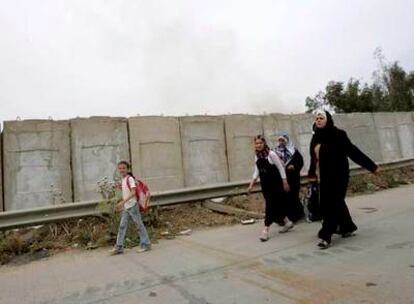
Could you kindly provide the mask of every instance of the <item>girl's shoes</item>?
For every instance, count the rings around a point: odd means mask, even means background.
[[[123,253],[123,249],[121,248],[116,247],[112,248],[109,252],[110,255],[118,255]]]
[[[320,241],[317,246],[321,249],[326,249],[330,247],[330,243],[328,243],[328,242],[324,240],[320,240]]]
[[[285,233],[289,231],[294,228],[294,224],[290,221],[289,221],[285,223],[285,225],[280,228],[279,233]]]
[[[268,241],[269,239],[269,232],[265,230],[262,232],[262,236],[260,238],[261,241],[264,242]]]
[[[141,247],[135,252],[139,253],[143,253],[151,250],[151,246],[149,245]]]

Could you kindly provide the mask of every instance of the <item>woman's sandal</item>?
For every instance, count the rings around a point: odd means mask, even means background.
[[[265,242],[269,240],[269,232],[267,231],[263,231],[261,238],[260,236],[260,241]]]
[[[320,240],[320,241],[317,246],[321,249],[326,249],[330,247],[330,243],[328,243],[328,242],[324,240]]]
[[[288,222],[283,226],[280,228],[279,233],[285,233],[289,231],[294,228],[294,224],[290,221]]]
[[[350,232],[342,234],[342,238],[347,238],[352,237],[356,235],[354,232]]]

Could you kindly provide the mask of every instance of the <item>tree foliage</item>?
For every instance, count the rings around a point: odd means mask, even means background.
[[[398,111],[414,111],[414,70],[408,73],[400,66],[398,62],[386,63],[380,51],[377,50],[375,54],[379,62],[379,69],[373,73],[373,84],[361,83],[359,80],[352,78],[345,84],[343,82],[333,81],[329,82],[324,91],[320,91],[313,97],[306,97],[306,103],[307,112],[311,112],[318,108],[323,108],[332,110],[338,113],[361,112],[377,112],[381,111],[385,112]]]

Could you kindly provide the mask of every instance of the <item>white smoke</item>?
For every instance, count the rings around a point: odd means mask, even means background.
[[[345,2],[301,1],[242,1],[126,0],[114,1],[92,0],[50,0],[36,1],[28,0],[14,1],[0,0],[0,102],[1,108],[0,119],[29,118],[66,118],[95,115],[127,116],[164,113],[166,115],[203,114],[283,112],[303,112],[305,96],[316,94],[330,80],[346,80],[351,76],[368,78],[375,67],[371,52],[380,45],[389,59],[401,59],[403,65],[413,68],[414,30],[409,21],[414,7],[413,1],[362,1],[353,0]]]

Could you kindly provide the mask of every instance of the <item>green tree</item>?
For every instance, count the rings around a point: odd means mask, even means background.
[[[341,82],[333,81],[329,82],[324,91],[320,91],[313,97],[307,97],[305,102],[308,113],[320,108],[331,109],[338,113],[361,112],[394,111],[414,111],[414,71],[408,73],[400,66],[398,62],[387,64],[384,57],[379,49],[374,53],[379,63],[379,69],[373,73],[374,80],[372,84],[362,84],[359,80],[352,78],[345,84]]]
[[[411,86],[411,80],[406,73],[403,68],[398,65],[398,62],[396,62],[391,65],[387,67],[383,75],[384,79],[385,87],[391,107],[391,111],[412,111],[414,103],[412,91],[414,87]]]
[[[309,113],[315,110],[315,109],[324,108],[327,106],[327,101],[326,101],[324,92],[320,91],[312,98],[311,97],[307,97],[305,102],[307,110]]]

